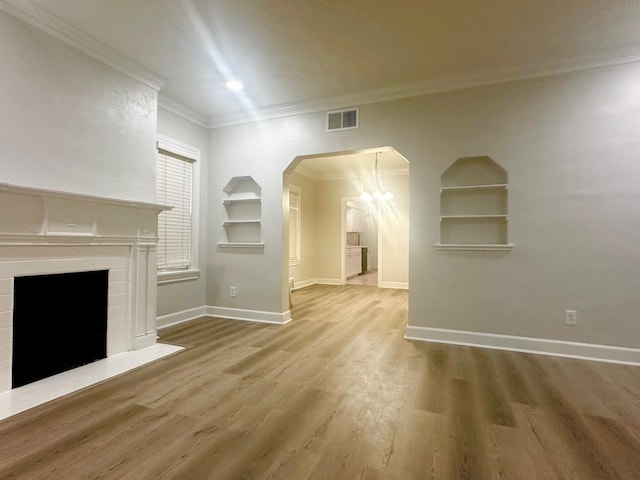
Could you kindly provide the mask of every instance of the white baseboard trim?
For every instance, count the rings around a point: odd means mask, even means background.
[[[340,285],[342,284],[340,280],[341,279],[321,278],[316,278],[315,280],[315,284],[330,285]]]
[[[408,289],[409,287],[408,282],[380,282],[379,285],[380,288],[401,289],[409,290]]]
[[[561,341],[556,340],[483,333],[414,326],[407,326],[405,333],[406,339],[486,348],[564,357],[605,362],[640,366],[640,349],[603,345]]]
[[[211,316],[228,319],[266,323],[277,324],[284,324],[291,321],[291,313],[288,311],[281,313],[261,311],[240,309],[212,306],[206,306],[206,315]]]
[[[157,317],[156,324],[158,329],[169,327],[175,325],[207,315],[205,306],[193,308]]]
[[[306,279],[308,280],[304,280],[296,281],[294,283],[295,287],[291,290],[296,290],[307,287],[313,285],[317,283],[317,279]]]
[[[156,344],[157,336],[155,332],[150,334],[135,337],[133,346],[135,350],[139,350]]]

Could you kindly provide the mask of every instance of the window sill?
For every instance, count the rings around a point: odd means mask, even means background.
[[[190,269],[188,270],[173,271],[163,272],[158,272],[157,277],[157,284],[159,285],[179,282],[186,281],[196,280],[199,278],[200,270],[198,269]]]

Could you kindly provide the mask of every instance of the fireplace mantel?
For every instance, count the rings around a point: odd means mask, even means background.
[[[103,269],[109,270],[107,356],[152,345],[156,342],[156,274],[157,215],[168,207],[158,204],[107,198],[0,183],[0,392],[11,389],[11,372],[13,313],[13,278],[20,276],[63,273]],[[64,312],[52,312],[51,321],[64,321]]]

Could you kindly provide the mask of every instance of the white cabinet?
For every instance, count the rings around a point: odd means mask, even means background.
[[[346,232],[361,232],[363,228],[364,224],[363,216],[362,211],[357,208],[353,207],[347,206],[346,213]]]
[[[361,273],[362,269],[362,247],[347,247],[346,254],[346,277],[350,278],[357,275]]]

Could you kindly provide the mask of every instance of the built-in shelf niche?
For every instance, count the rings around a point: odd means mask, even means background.
[[[437,249],[462,250],[510,250],[514,246],[508,242],[508,175],[506,170],[488,156],[460,157],[441,175],[440,206],[440,243],[436,244]]]
[[[225,218],[222,223],[223,231],[223,240],[217,243],[221,247],[263,248],[261,225],[262,223],[261,206],[262,192],[261,188],[251,176],[232,177],[223,190],[225,196],[222,201],[225,212]]]

